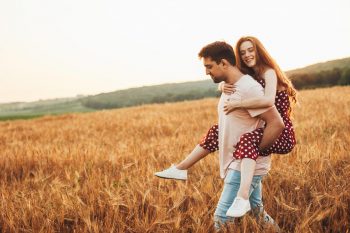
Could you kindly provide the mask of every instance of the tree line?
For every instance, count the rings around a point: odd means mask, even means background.
[[[213,84],[211,80],[204,81],[192,82],[176,84],[168,84],[129,89],[82,98],[80,101],[84,107],[95,109],[104,109],[119,108],[147,104],[157,103],[174,102],[199,99],[209,97],[217,97],[221,94],[217,90],[217,86]],[[349,66],[344,68],[336,68],[325,70],[308,72],[302,71],[289,73],[286,75],[290,78],[296,89],[303,89],[323,87],[327,87],[337,85],[350,85],[350,70]]]
[[[300,73],[296,73],[289,75],[289,77],[294,85],[296,89],[302,89],[311,88],[324,87],[338,85],[350,85],[350,68],[346,68],[342,69],[338,68],[334,68],[330,70],[324,70],[317,72]]]

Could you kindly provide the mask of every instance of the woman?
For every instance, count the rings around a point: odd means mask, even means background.
[[[232,205],[227,212],[227,216],[238,217],[243,215],[250,209],[249,200],[249,190],[253,173],[258,156],[266,156],[272,153],[283,154],[289,153],[294,147],[296,143],[294,129],[290,118],[291,110],[291,102],[296,102],[296,91],[290,81],[272,58],[258,39],[254,37],[243,37],[237,42],[236,49],[236,54],[239,54],[239,58],[237,61],[237,67],[244,73],[252,75],[265,89],[263,98],[255,99],[250,99],[239,102],[235,101],[229,101],[225,107],[226,114],[238,108],[258,108],[272,106],[274,103],[285,124],[285,128],[277,140],[271,145],[266,145],[270,142],[262,142],[264,128],[259,128],[249,133],[242,135],[234,153],[235,159],[242,159],[241,166],[241,184],[236,198]]]
[[[290,119],[291,107],[290,102],[296,102],[296,91],[289,80],[269,54],[258,39],[254,37],[242,37],[236,44],[237,67],[244,73],[252,76],[265,88],[264,97],[257,99],[251,99],[236,102],[232,101],[226,103],[225,112],[228,114],[238,108],[260,108],[272,106],[275,104],[285,124],[285,128],[279,137],[275,142],[270,142],[263,139],[264,128],[259,128],[249,133],[242,135],[238,144],[234,145],[236,149],[233,156],[238,159],[242,159],[241,166],[241,184],[236,198],[232,205],[227,212],[227,216],[239,217],[243,215],[250,209],[249,198],[249,191],[257,156],[266,156],[272,153],[285,154],[290,152],[293,148],[295,144],[295,139],[294,130]],[[187,180],[187,169],[210,153],[218,150],[218,126],[214,125],[209,130],[207,134],[202,140],[187,157],[187,158],[177,165],[173,165],[164,171],[155,173],[155,175],[160,177]],[[220,87],[226,94],[234,91],[233,86],[225,84]]]

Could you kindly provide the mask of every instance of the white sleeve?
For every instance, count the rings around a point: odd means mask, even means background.
[[[243,101],[243,99],[256,98],[263,97],[264,95],[264,89],[260,86],[257,85],[250,88],[246,91],[245,92],[242,98]],[[251,117],[255,117],[273,108],[273,106],[269,107],[261,108],[247,109],[247,110]]]

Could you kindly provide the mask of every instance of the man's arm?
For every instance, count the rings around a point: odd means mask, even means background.
[[[259,150],[263,151],[273,145],[273,143],[277,140],[279,136],[282,132],[285,127],[285,126],[282,119],[275,106],[273,106],[267,111],[259,115],[258,117],[265,121],[266,125],[266,127],[263,134],[262,140],[259,146]]]

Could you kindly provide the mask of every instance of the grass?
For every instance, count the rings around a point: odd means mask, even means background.
[[[192,168],[187,182],[160,179],[153,176],[154,172],[167,167],[185,157],[199,141],[209,127],[217,121],[216,98],[168,104],[158,104],[81,114],[68,114],[56,116],[47,116],[30,120],[19,120],[0,122],[0,208],[0,232],[213,232],[213,214],[223,186],[219,173],[217,154],[210,155]],[[284,232],[350,232],[350,184],[346,181],[350,176],[349,147],[350,141],[350,87],[334,87],[330,88],[300,91],[300,104],[295,110],[295,125],[298,143],[293,152],[283,156],[274,155],[272,169],[263,182],[264,205],[267,212],[274,217]],[[235,228],[235,232],[270,232],[259,225],[251,216],[247,215]]]

